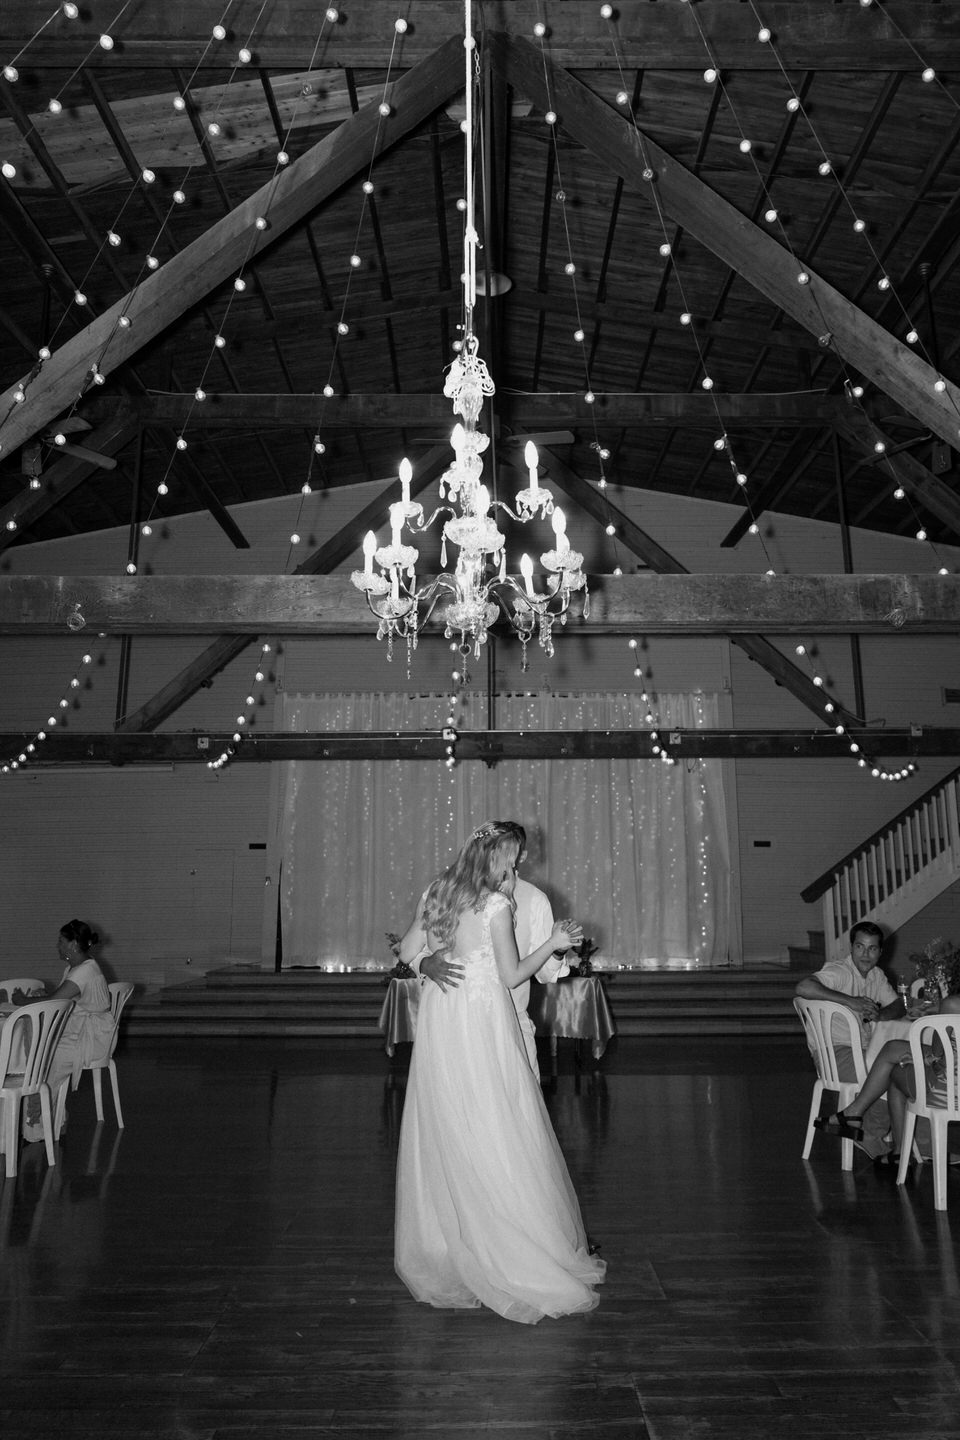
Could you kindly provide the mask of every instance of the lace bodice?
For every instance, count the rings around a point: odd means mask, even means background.
[[[480,923],[480,939],[478,944],[467,950],[459,952],[451,952],[450,958],[464,965],[463,987],[471,997],[488,1000],[503,988],[496,961],[490,930],[491,921],[494,915],[505,907],[509,907],[509,901],[501,894],[490,894],[487,899],[482,910],[476,913]]]

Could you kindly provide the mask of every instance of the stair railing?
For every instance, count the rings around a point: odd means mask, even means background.
[[[801,892],[802,898],[809,903],[822,898],[826,959],[840,958],[848,952],[848,931],[859,920],[872,919],[894,930],[930,902],[960,876],[960,768],[926,792]]]

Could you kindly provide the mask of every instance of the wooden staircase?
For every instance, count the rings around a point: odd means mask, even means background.
[[[379,1013],[385,996],[385,975],[377,972],[329,973],[307,968],[276,974],[254,970],[226,969],[210,971],[201,981],[171,987],[131,1000],[124,1015],[124,1032],[129,1037],[195,1036],[200,1037],[377,1038]],[[800,1034],[791,1002],[798,970],[760,969],[701,972],[669,971],[606,971],[604,983],[619,1035],[625,1036],[727,1035],[737,1037]]]
[[[918,798],[801,892],[802,898],[809,903],[822,899],[826,957],[832,961],[848,953],[848,931],[857,921],[869,919],[883,924],[887,929],[896,930],[960,878],[960,768]]]

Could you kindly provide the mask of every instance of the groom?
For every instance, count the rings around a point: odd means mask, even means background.
[[[517,875],[514,894],[515,908],[514,924],[518,954],[522,958],[530,954],[549,938],[554,928],[554,918],[549,898],[538,888]],[[457,987],[463,975],[463,966],[455,961],[448,961],[441,952],[426,955],[412,965],[414,969],[434,982],[443,990]],[[539,1080],[539,1073],[534,1026],[527,1010],[530,992],[529,979],[511,991],[531,1068]],[[553,954],[536,974],[537,981],[549,983],[569,974],[570,967],[565,955]],[[526,833],[524,827],[514,821],[495,821],[497,828],[515,838],[519,847],[517,865],[522,864],[526,854]]]

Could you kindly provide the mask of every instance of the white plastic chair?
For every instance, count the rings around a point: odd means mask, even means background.
[[[36,1094],[40,1097],[43,1131],[48,1163],[52,1166],[56,1164],[52,1108],[47,1076],[55,1049],[74,1003],[71,998],[33,1002],[18,1008],[4,1020],[0,1033],[0,1100],[2,1104],[2,1132],[7,1178],[17,1174],[21,1102],[28,1096]]]
[[[914,1074],[915,1100],[907,1102],[900,1164],[897,1177],[898,1186],[904,1184],[907,1176],[916,1120],[920,1116],[927,1119],[930,1125],[934,1182],[934,1206],[936,1210],[946,1210],[947,1200],[948,1124],[960,1122],[960,1015],[948,1014],[922,1017],[914,1021],[909,1034]],[[941,1047],[945,1061],[945,1098],[941,1103],[930,1094],[929,1077],[925,1066],[922,1048],[923,1044]]]
[[[120,1099],[116,1066],[113,1057],[118,1037],[118,1022],[123,1009],[135,989],[132,983],[113,982],[108,987],[111,999],[111,1010],[114,1026],[109,1052],[104,1058],[88,1063],[74,1078],[72,1088],[77,1089],[82,1073],[87,1070],[92,1073],[97,1120],[101,1123],[104,1119],[102,1087],[102,1072],[106,1069],[109,1073],[118,1128],[124,1128]],[[64,1081],[58,1091],[56,1106],[56,1134],[60,1133],[65,1111],[68,1080]]]
[[[44,998],[46,991],[46,986],[42,980],[34,978],[14,978],[0,980],[0,1003],[13,1003],[13,991],[18,990],[26,997]]]
[[[856,1015],[846,1007],[836,1002],[798,998],[794,999],[794,1007],[803,1025],[818,1077],[814,1083],[802,1158],[809,1159],[823,1094],[828,1090],[837,1094],[837,1108],[841,1109],[856,1096],[867,1076],[860,1028]],[[836,1049],[838,1044],[848,1046],[852,1054],[856,1077],[853,1082],[840,1079]],[[842,1137],[841,1150],[841,1168],[850,1171],[853,1166],[853,1140]],[[834,1039],[834,1021],[844,1038]]]

